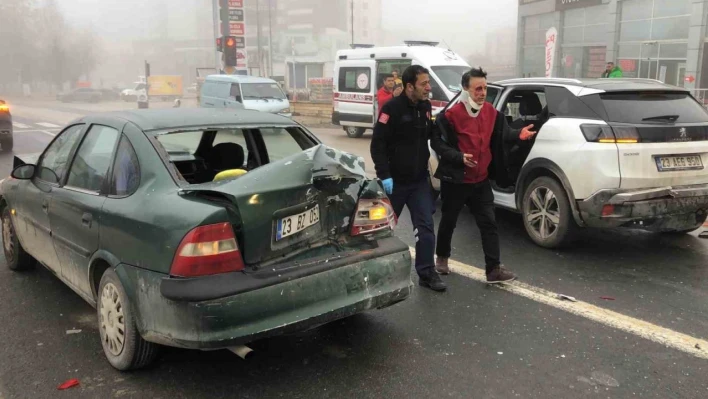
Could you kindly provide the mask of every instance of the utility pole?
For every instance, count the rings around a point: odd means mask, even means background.
[[[264,76],[263,73],[262,50],[261,33],[262,33],[260,15],[260,0],[256,0],[257,27],[258,57],[259,76]]]
[[[272,44],[273,46],[272,39],[272,15],[271,17],[272,9],[272,0],[268,0],[268,13],[269,35],[269,42],[268,40],[269,46],[269,76],[273,76],[273,53]]]
[[[218,0],[212,0],[213,10],[213,22],[214,38],[221,37],[220,33],[219,24],[220,26],[219,19],[219,7]],[[215,52],[215,67],[218,73],[221,69],[221,60],[220,53],[217,48]]]
[[[351,36],[352,36],[351,40],[352,46],[354,43],[354,0],[351,0]]]

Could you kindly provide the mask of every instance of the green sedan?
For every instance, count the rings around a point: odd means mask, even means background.
[[[154,360],[161,345],[204,350],[225,348],[242,354],[250,341],[310,328],[368,310],[387,307],[407,299],[412,291],[409,247],[392,234],[397,220],[379,181],[365,176],[362,158],[327,147],[302,126],[285,117],[249,110],[196,109],[133,110],[98,114],[76,120],[65,127],[41,154],[15,157],[12,175],[0,182],[0,208],[5,258],[11,270],[22,271],[41,263],[96,309],[104,354],[112,366],[119,370],[140,369]]]

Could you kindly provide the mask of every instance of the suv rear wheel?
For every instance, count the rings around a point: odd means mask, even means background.
[[[572,241],[578,228],[573,217],[567,194],[559,182],[549,177],[544,176],[535,179],[525,190],[522,205],[522,213],[526,230],[531,239],[538,245],[547,248],[558,248]]]
[[[344,129],[348,136],[348,137],[353,138],[358,138],[362,136],[364,134],[365,130],[364,128],[352,126],[345,126]]]

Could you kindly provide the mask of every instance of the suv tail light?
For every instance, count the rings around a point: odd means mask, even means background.
[[[178,248],[169,273],[174,276],[185,277],[193,277],[240,271],[244,269],[244,265],[232,227],[228,222],[196,227],[185,236]]]
[[[0,104],[0,112],[9,112],[9,106],[6,104]]]
[[[640,141],[640,137],[637,128],[633,126],[615,126],[591,124],[583,124],[581,127],[581,131],[588,142],[609,143],[637,143]]]
[[[397,223],[397,218],[389,199],[360,199],[355,212],[350,235],[354,236],[366,234],[382,230],[389,229],[393,230]]]

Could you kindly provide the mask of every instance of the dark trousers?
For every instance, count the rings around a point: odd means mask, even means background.
[[[489,272],[500,265],[500,246],[494,208],[494,197],[489,180],[474,184],[455,184],[441,181],[442,217],[439,227],[436,254],[440,257],[449,258],[451,254],[451,242],[453,233],[456,227],[456,223],[460,212],[465,205],[469,207],[475,218],[481,234],[483,250],[485,255],[486,271]]]
[[[411,217],[415,235],[416,245],[415,267],[418,274],[423,275],[432,272],[434,265],[434,259],[435,237],[433,215],[434,205],[427,175],[419,181],[411,183],[402,183],[394,180],[393,193],[389,196],[395,213],[399,218],[404,206],[407,206]]]

